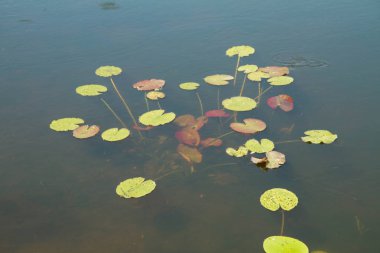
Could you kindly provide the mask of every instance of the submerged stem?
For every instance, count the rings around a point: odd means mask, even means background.
[[[285,216],[284,210],[281,209],[282,216],[281,225],[280,235],[282,236],[284,231]]]
[[[157,102],[159,109],[163,109],[162,108],[160,104],[158,100]]]
[[[147,111],[151,110],[149,108],[149,103],[146,95],[148,94],[145,92],[144,91],[144,96],[147,109]]]
[[[197,97],[200,105],[201,113],[202,117],[204,114],[203,105],[200,97],[198,92],[196,92]]]
[[[128,128],[127,127],[125,123],[117,114],[106,101],[102,98],[100,98],[100,99],[111,112],[115,118],[119,121],[124,128]]]
[[[220,101],[219,103],[220,99],[220,90],[218,86],[217,91],[217,107],[219,111],[220,107]]]
[[[295,140],[290,140],[284,141],[276,142],[273,144],[279,144],[290,143],[301,142],[301,140],[297,139],[293,139]]]
[[[274,86],[271,86],[269,87],[262,92],[259,93],[261,94],[253,99],[255,100],[259,98],[272,88]]]
[[[234,86],[236,86],[236,83],[237,73],[240,61],[240,56],[238,56],[237,62],[235,70],[234,79]]]
[[[240,92],[239,96],[242,96],[244,88],[246,82],[247,74],[245,74],[242,86]]]

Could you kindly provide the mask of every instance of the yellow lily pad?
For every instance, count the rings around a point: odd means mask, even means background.
[[[226,153],[231,156],[238,157],[242,157],[248,154],[248,149],[246,147],[242,146],[240,146],[237,150],[233,148],[230,147],[226,149]]]
[[[288,76],[275,76],[277,77],[273,77],[269,79],[268,78],[268,82],[272,85],[277,86],[281,86],[290,84],[295,80],[292,77]]]
[[[175,113],[172,112],[168,113],[163,113],[166,111],[162,110],[151,110],[153,111],[149,111],[141,115],[139,118],[140,123],[147,126],[154,126],[163,125],[168,123],[174,120],[176,116]]]
[[[247,149],[248,147],[248,150],[254,153],[265,153],[273,150],[274,148],[274,144],[271,140],[267,139],[261,139],[260,142],[255,139],[250,139],[244,144]]]
[[[179,87],[184,90],[194,90],[199,89],[197,88],[201,85],[200,84],[193,82],[187,82],[179,84]]]
[[[297,239],[291,237],[281,236],[270,236],[264,240],[263,245],[264,251],[267,253],[309,253],[309,250],[307,246],[301,241]]]
[[[255,108],[256,106],[257,105],[255,100],[251,98],[247,97],[237,96],[236,97],[232,97],[228,99],[223,100],[222,103],[222,104],[226,109],[234,111],[249,111]]]
[[[227,82],[234,79],[234,77],[233,76],[222,74],[218,74],[214,75],[211,75],[204,78],[204,81],[209,84],[211,85],[215,85],[219,86],[222,85],[226,85],[229,83]]]
[[[270,78],[270,75],[267,73],[261,71],[257,71],[255,72],[249,73],[247,77],[249,80],[259,82],[264,78]]]
[[[296,195],[292,192],[288,190],[280,188],[274,188],[269,190],[268,190],[263,193],[260,198],[260,202],[262,206],[269,210],[273,211],[277,211],[280,207],[284,210],[289,211],[295,207],[298,203],[298,199]]]
[[[98,68],[97,68],[95,72],[96,75],[103,77],[109,77],[121,74],[122,70],[121,68],[114,66],[102,66]]]
[[[150,193],[155,189],[156,185],[156,183],[152,180],[145,180],[145,178],[141,177],[134,177],[136,178],[131,178],[126,180],[122,182],[116,187],[116,192],[118,196],[125,198],[138,198],[146,195]]]
[[[129,130],[126,128],[119,128],[121,129],[115,128],[111,128],[109,129],[108,129],[101,134],[102,139],[106,141],[115,142],[113,141],[118,141],[122,140],[126,138],[130,135],[130,130]]]
[[[255,51],[254,47],[243,45],[240,46],[235,46],[228,49],[227,48],[226,54],[227,56],[232,57],[235,55],[239,55],[237,56],[242,57],[248,56],[254,53]]]
[[[256,65],[243,65],[239,67],[238,70],[238,71],[242,71],[241,72],[243,71],[246,75],[247,74],[254,72],[258,70],[258,66]]]
[[[314,144],[324,143],[326,144],[330,144],[334,142],[338,137],[336,134],[334,134],[327,130],[309,130],[303,133],[306,135],[309,135],[307,136],[301,137],[302,141],[305,142],[310,142]]]
[[[63,118],[55,120],[54,120],[51,122],[49,127],[53,130],[58,131],[70,131],[74,130],[79,127],[79,124],[83,124],[84,122],[84,120],[80,118]]]
[[[165,96],[165,93],[158,91],[151,91],[147,93],[146,96],[147,98],[152,100],[156,100],[160,99],[165,98],[166,94]]]
[[[88,85],[83,85],[76,88],[76,93],[83,96],[95,96],[100,95],[105,92],[107,91],[107,87],[102,85],[96,84],[86,84]]]

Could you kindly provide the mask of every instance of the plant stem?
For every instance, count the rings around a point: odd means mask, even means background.
[[[215,139],[210,142],[209,141],[209,145],[210,145],[219,139],[220,139],[233,133],[235,133],[235,131],[232,131],[228,132],[219,136],[218,136],[212,139]],[[204,147],[199,147],[200,152],[203,148]]]
[[[272,88],[274,86],[271,86],[269,87],[262,92],[261,92],[259,96],[255,97],[254,99],[255,101],[258,97],[259,98]]]
[[[295,140],[290,140],[284,141],[276,142],[273,144],[279,144],[290,143],[301,142],[301,140],[297,139],[293,139]]]
[[[246,82],[247,74],[245,74],[242,86],[240,92],[239,96],[242,96],[244,88]]]
[[[160,104],[158,100],[157,102],[159,109],[163,109],[162,108]]]
[[[239,163],[221,163],[223,164],[218,164],[209,166],[202,169],[203,170],[213,168],[226,166],[231,165],[236,165]]]
[[[260,103],[261,93],[261,82],[258,82],[258,97],[259,95],[258,99],[258,103]]]
[[[282,216],[281,227],[280,234],[282,237],[284,230],[285,216],[284,212],[285,211],[281,209]]]
[[[218,86],[217,91],[217,107],[219,111],[220,107],[220,101],[219,103],[220,99],[220,90]]]
[[[179,170],[173,170],[175,171],[171,171],[165,174],[154,179],[153,180],[153,181],[157,181],[161,179],[174,173],[179,172]]]
[[[235,110],[233,113],[234,122],[237,122],[237,113]]]
[[[110,106],[103,98],[100,98],[100,99],[111,112],[114,116],[121,124],[124,128],[128,128],[127,127],[125,123],[116,113]]]
[[[146,98],[147,93],[145,92],[144,91],[144,96],[147,109],[147,111],[151,110],[149,108],[149,103],[147,97]]]
[[[234,86],[236,86],[236,83],[237,73],[240,61],[240,56],[238,56],[237,62],[235,70],[234,79]]]
[[[196,92],[197,97],[200,105],[201,113],[202,117],[204,114],[203,105],[200,97],[198,92]]]

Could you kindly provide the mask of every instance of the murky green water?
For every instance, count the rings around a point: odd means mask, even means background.
[[[0,114],[1,118],[0,173],[0,251],[8,253],[87,252],[136,252],[262,252],[262,242],[267,236],[279,234],[281,214],[263,209],[258,201],[262,192],[273,187],[287,188],[299,195],[299,205],[286,215],[285,234],[303,240],[311,250],[322,249],[330,253],[377,252],[379,247],[379,167],[377,159],[380,121],[378,115],[380,36],[380,4],[376,1],[234,1],[230,0],[214,1],[121,1],[105,4],[100,1],[16,1],[2,0],[0,4]],[[167,80],[164,90],[168,96],[162,103],[163,107],[180,115],[185,113],[200,114],[195,95],[178,90],[178,84],[187,81],[201,82],[204,76],[217,73],[233,74],[236,59],[225,57],[225,49],[240,44],[253,45],[257,52],[241,61],[261,65],[288,65],[295,80],[293,85],[268,92],[268,96],[285,92],[295,98],[295,110],[288,113],[272,110],[263,103],[258,110],[240,115],[264,119],[269,127],[256,137],[280,141],[298,138],[306,129],[328,129],[338,134],[340,138],[332,145],[309,145],[301,143],[278,144],[277,149],[287,155],[287,163],[278,170],[264,172],[244,159],[234,159],[225,155],[224,147],[205,150],[203,162],[196,166],[196,173],[190,175],[187,163],[176,154],[175,125],[163,126],[146,135],[152,139],[141,145],[136,136],[119,143],[104,143],[99,137],[83,141],[76,140],[68,134],[53,132],[47,127],[52,119],[71,116],[83,117],[88,122],[99,124],[103,129],[119,125],[98,98],[85,98],[74,94],[75,87],[87,83],[102,83],[111,87],[108,81],[94,75],[94,70],[101,65],[117,65],[125,71],[114,79],[138,115],[145,111],[143,95],[129,86],[142,79],[159,78]],[[152,194],[140,199],[124,200],[115,195],[115,186],[124,179],[135,176],[157,178],[173,170],[182,171],[157,180],[158,187]],[[215,109],[216,90],[202,83],[201,94],[206,109]],[[110,91],[103,96],[128,122],[128,117],[114,93]],[[235,134],[224,138],[226,146],[236,146],[248,138]],[[222,134],[214,123],[200,131],[204,137]],[[247,87],[245,94],[254,96],[255,88]],[[232,96],[230,88],[222,91],[222,97]]]

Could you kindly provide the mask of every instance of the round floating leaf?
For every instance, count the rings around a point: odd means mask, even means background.
[[[79,124],[83,124],[84,122],[84,120],[80,118],[63,118],[55,120],[54,120],[50,123],[50,127],[52,130],[59,131],[70,131],[75,129],[79,127]]]
[[[226,153],[231,156],[238,157],[242,157],[248,154],[248,149],[246,147],[242,146],[240,146],[236,151],[235,149],[230,147],[226,149]]]
[[[130,130],[129,130],[126,128],[119,128],[121,129],[115,128],[110,128],[112,129],[107,129],[107,130],[103,132],[101,136],[103,140],[113,142],[122,140],[126,138],[130,135]]]
[[[260,198],[260,202],[263,207],[267,209],[272,211],[276,211],[280,208],[281,208],[286,211],[289,211],[296,207],[298,203],[298,199],[296,195],[292,192],[286,189],[278,188],[275,188],[268,190],[263,193]]]
[[[289,237],[283,236],[270,236],[264,240],[263,245],[264,251],[267,253],[309,253],[309,250],[307,246],[302,242],[297,239]]]
[[[289,74],[289,69],[288,67],[278,66],[270,66],[266,67],[258,68],[260,69],[258,70],[266,73],[269,74],[270,77],[273,77],[287,75]]]
[[[181,127],[185,127],[194,125],[196,122],[196,120],[194,116],[189,114],[185,114],[187,115],[182,115],[176,118],[174,121],[175,124]]]
[[[231,115],[227,113],[223,110],[210,110],[205,113],[205,116],[210,117],[219,117],[226,118],[230,116]]]
[[[203,140],[200,143],[202,147],[206,148],[212,146],[217,147],[221,146],[223,142],[222,141],[221,139],[213,138],[207,138]]]
[[[274,144],[271,140],[267,139],[261,139],[261,141],[260,142],[255,139],[250,139],[244,144],[247,149],[248,147],[248,150],[254,153],[265,153],[273,150],[274,148]]]
[[[290,96],[285,94],[281,94],[279,95],[268,98],[267,103],[272,109],[277,109],[275,108],[280,107],[283,111],[288,112],[292,110],[293,110],[294,106],[293,98]]]
[[[187,161],[190,163],[201,163],[202,159],[202,155],[197,148],[188,146],[183,144],[179,144],[177,148],[177,152]]]
[[[266,157],[264,158],[257,158],[253,157],[252,156],[251,161],[256,164],[260,164],[265,163],[265,167],[268,169],[273,169],[278,168],[286,162],[286,159],[284,154],[277,151],[270,151],[266,153]]]
[[[222,104],[226,109],[234,111],[249,111],[255,108],[256,106],[257,105],[255,100],[251,98],[247,97],[237,96],[236,97],[232,97],[228,99],[223,100],[222,103]]]
[[[248,118],[243,120],[244,123],[240,123],[234,122],[230,124],[231,129],[240,133],[247,134],[253,134],[257,132],[262,131],[266,129],[266,123],[261,120],[252,118]]]
[[[215,75],[211,75],[204,78],[204,81],[209,84],[212,85],[218,85],[216,86],[222,85],[226,85],[229,83],[227,82],[234,79],[234,77],[233,76],[221,74],[217,74]]]
[[[116,187],[116,192],[118,196],[125,198],[138,198],[146,195],[150,193],[155,189],[156,185],[156,183],[152,180],[146,180],[145,182],[145,178],[141,177],[137,177],[135,178],[131,178],[126,180],[122,182]]]
[[[290,84],[295,80],[292,77],[288,76],[275,76],[277,77],[273,77],[269,79],[268,78],[268,82],[272,85],[277,86],[281,86]]]
[[[156,100],[160,99],[165,98],[165,93],[158,91],[151,91],[147,93],[146,96],[147,98],[152,100]]]
[[[235,56],[233,55],[238,55],[239,57],[243,57],[248,56],[254,53],[255,51],[254,47],[243,45],[240,46],[235,46],[230,48],[226,51],[226,55],[230,57]]]
[[[134,84],[133,83],[133,88],[135,88],[140,91],[148,91],[161,89],[165,84],[165,81],[160,79],[152,79],[148,80],[143,80]]]
[[[326,144],[330,144],[334,142],[338,137],[336,134],[334,134],[327,130],[309,130],[303,133],[308,136],[301,137],[302,141],[305,142],[310,142],[314,144],[324,143]]]
[[[238,71],[242,71],[246,74],[248,74],[254,72],[258,70],[258,66],[256,65],[243,65],[239,67],[238,70]]]
[[[171,112],[169,113],[163,113],[166,111],[162,110],[153,110],[145,113],[139,117],[139,121],[144,125],[149,126],[155,126],[167,124],[175,119],[175,114]]]
[[[96,68],[95,74],[102,77],[109,77],[113,76],[118,75],[122,72],[122,69],[118,67],[112,66],[102,66],[97,69]]]
[[[259,82],[263,79],[261,78],[268,78],[271,76],[268,74],[260,71],[256,71],[256,72],[249,73],[247,77],[249,80]]]
[[[193,82],[187,82],[179,84],[179,87],[184,90],[195,90],[199,88],[197,87],[201,86],[197,83]]]
[[[200,137],[199,132],[191,128],[187,127],[188,128],[185,128],[176,132],[175,135],[176,139],[181,143],[186,144],[192,146],[198,146],[200,142]]]
[[[82,139],[89,138],[95,136],[100,130],[99,126],[94,125],[88,126],[90,125],[84,125],[79,127],[74,130],[73,131],[73,135],[75,138]]]
[[[102,85],[96,84],[86,84],[88,85],[83,85],[76,88],[76,93],[83,96],[95,96],[100,95],[105,92],[107,91],[107,87]]]

